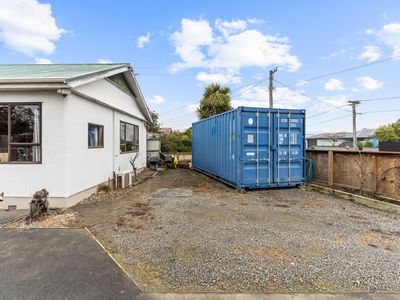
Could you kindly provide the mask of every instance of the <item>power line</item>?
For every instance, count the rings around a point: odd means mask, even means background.
[[[396,112],[400,111],[400,109],[394,109],[396,110],[391,109],[393,110],[388,110],[376,111],[372,111],[362,112],[360,113],[361,115],[366,114],[381,113],[392,112]]]
[[[274,81],[296,93],[304,97],[310,98],[322,103],[338,108],[339,107],[335,105],[316,98],[304,93],[291,88],[294,85],[300,81],[307,81],[307,82],[334,75],[343,73],[355,70],[377,64],[389,61],[394,59],[400,57],[400,56],[393,56],[384,59],[353,67],[333,72],[320,75],[304,80],[298,80],[295,82],[288,84],[284,84],[274,78]],[[254,86],[255,86],[268,79],[270,77],[266,77],[259,80],[237,88],[231,90],[231,97],[236,95],[236,91],[240,90],[238,96],[242,94]],[[188,105],[185,106],[168,111],[159,114],[161,115],[185,109]],[[366,99],[363,101],[378,101],[378,99]],[[200,103],[198,102],[189,104],[190,105]],[[170,74],[168,75],[174,76],[174,74]],[[188,75],[195,75],[193,74],[185,74]],[[245,88],[243,87],[248,87],[242,90],[240,89]],[[400,98],[399,96],[394,98]],[[387,99],[382,99],[383,100],[389,100]],[[162,75],[167,75],[166,73]],[[393,99],[394,97],[389,97]]]
[[[239,87],[232,90],[231,91],[231,97],[232,97],[237,94],[235,92],[240,90],[240,93],[237,93],[240,95],[251,88],[267,80],[269,78],[264,78],[253,82]]]
[[[340,119],[342,119],[346,117],[351,116],[351,114],[347,114],[347,115],[331,119],[316,123],[314,123],[306,126],[312,127],[310,126],[314,126],[316,125],[325,123]]]
[[[165,115],[165,114],[181,110],[185,109],[189,106],[194,104],[198,104],[200,102],[195,102],[197,103],[193,103],[183,106],[181,106],[172,110],[166,111],[158,114],[161,116],[161,115]]]
[[[263,78],[263,79],[255,81],[245,85],[243,85],[239,87],[232,90],[231,91],[231,97],[234,97],[234,95],[237,95],[233,92],[240,90],[241,90],[240,93],[237,94],[239,95],[243,93],[253,87],[259,84],[268,79],[269,78]],[[200,103],[200,101],[193,103],[183,106],[177,108],[172,110],[160,113],[159,115],[163,115],[168,113],[183,110],[187,108],[187,107],[191,105],[196,104],[196,105]],[[246,88],[243,90],[240,89]]]
[[[394,109],[396,110],[391,109],[393,110],[387,110],[375,111],[371,111],[356,113],[362,115],[367,114],[382,113],[399,112],[400,110],[400,109]],[[329,122],[351,116],[351,114],[348,114],[340,117],[327,120],[323,120],[325,121],[314,123],[306,126],[311,126],[309,127],[316,125]]]
[[[344,107],[345,107],[349,106],[346,104],[345,105],[339,106],[329,110],[325,111],[324,111],[320,113],[315,114],[308,117],[306,118],[309,119],[313,118],[317,116],[318,116],[331,112],[339,110]]]
[[[363,68],[373,65],[383,63],[400,57],[400,56],[393,56],[372,62],[365,64],[352,67],[329,73],[323,74],[309,78],[309,79],[302,80],[298,80],[294,82],[289,84],[289,86],[292,86],[296,84],[301,81],[305,81],[308,82],[327,77],[347,72],[352,71]]]
[[[321,100],[316,97],[310,96],[311,95],[304,93],[306,92],[301,92],[291,88],[290,85],[285,84],[275,79],[273,80],[282,86],[287,88],[293,92],[294,92],[304,97],[309,98],[324,104],[337,108],[341,107],[342,106],[335,105],[331,103],[327,102],[323,100]],[[349,112],[351,111],[345,110]]]
[[[400,96],[394,96],[394,97],[378,98],[373,98],[367,99],[357,100],[361,102],[376,101],[380,101],[389,100],[400,99]]]

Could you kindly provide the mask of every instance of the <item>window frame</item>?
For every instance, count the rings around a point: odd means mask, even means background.
[[[90,146],[89,143],[89,135],[88,137],[88,149],[99,149],[104,148],[104,125],[102,125],[94,123],[88,122],[88,134],[89,134],[89,130],[90,126],[92,126],[101,127],[102,129],[102,137],[101,142],[102,140],[102,145],[100,146]],[[100,139],[99,140],[100,142]]]
[[[120,154],[137,153],[139,152],[139,126],[125,121],[120,120],[120,124],[119,128],[120,132],[120,143],[119,150]],[[123,124],[125,125],[124,130],[124,134],[125,148],[126,150],[126,144],[127,146],[126,139],[126,125],[130,125],[133,126],[133,132],[132,147],[132,151],[122,151],[121,149],[121,145],[122,147],[123,143],[121,143],[122,137],[122,132],[121,128]],[[135,142],[135,128],[137,128],[138,137],[137,141],[138,141],[137,145],[133,142]]]
[[[40,157],[39,161],[14,161],[0,162],[0,165],[13,164],[24,164],[33,165],[42,164],[43,143],[42,136],[42,102],[0,102],[0,105],[7,105],[7,133],[8,137],[7,140],[8,146],[7,144],[8,156],[10,160],[10,156],[11,146],[15,146],[19,145],[24,146],[39,146],[39,151]],[[40,143],[11,143],[11,105],[27,105],[25,106],[34,105],[38,105],[39,109],[39,131]]]

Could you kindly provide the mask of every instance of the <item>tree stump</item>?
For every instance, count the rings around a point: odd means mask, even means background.
[[[38,219],[43,216],[48,214],[49,212],[49,203],[47,197],[49,193],[48,193],[46,189],[41,189],[43,190],[38,191],[33,195],[33,199],[30,203],[30,214],[27,218],[29,222],[31,222]]]

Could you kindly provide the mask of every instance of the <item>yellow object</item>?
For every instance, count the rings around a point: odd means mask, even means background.
[[[176,166],[177,166],[179,162],[177,156],[178,155],[173,155],[172,158],[173,158],[173,162],[172,163],[174,168],[176,168]]]
[[[8,153],[0,153],[0,162],[6,162],[10,161],[8,159]]]

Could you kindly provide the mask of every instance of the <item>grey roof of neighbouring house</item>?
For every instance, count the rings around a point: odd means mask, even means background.
[[[47,90],[68,89],[74,91],[74,89],[82,85],[104,78],[111,78],[113,75],[122,74],[126,81],[140,109],[145,116],[146,120],[151,121],[151,117],[149,111],[134,74],[130,63],[113,63],[111,64],[6,64],[0,65],[0,90],[14,90],[32,89]]]
[[[28,64],[0,65],[0,82],[46,82],[50,81],[53,82],[57,81],[66,83],[90,77],[96,76],[120,69],[125,69],[130,68],[129,64],[124,63],[122,64]]]
[[[326,133],[318,134],[307,137],[307,139],[352,139],[352,135],[353,136],[351,132],[336,132],[334,133]],[[370,129],[364,128],[358,131],[357,132],[357,138],[371,138],[373,133],[376,129]]]

